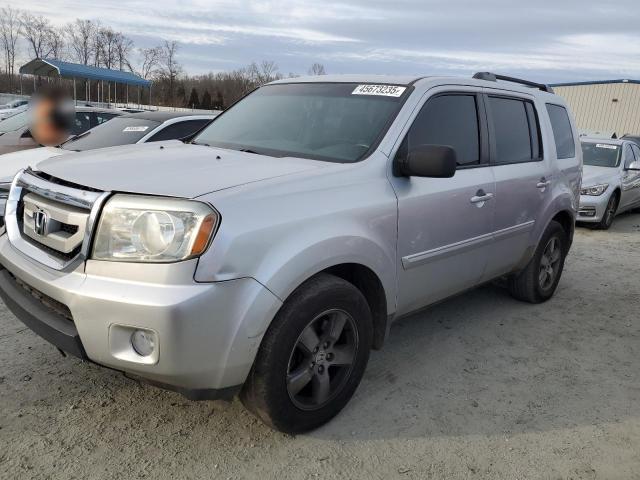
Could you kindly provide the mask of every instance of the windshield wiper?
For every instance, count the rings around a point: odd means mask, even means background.
[[[186,142],[195,145],[210,147],[211,147],[211,145],[207,143],[202,143],[194,141],[190,141],[192,142]]]
[[[255,154],[260,155],[266,155],[263,153],[261,153],[251,149],[247,148],[240,148],[242,149],[238,149],[238,151],[245,153]]]
[[[82,138],[90,134],[92,130],[88,130],[84,132],[73,136],[61,144],[59,145],[61,146],[73,141],[78,140],[76,139]]]

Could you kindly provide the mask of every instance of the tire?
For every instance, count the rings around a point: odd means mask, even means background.
[[[551,221],[544,233],[533,257],[525,269],[517,274],[511,276],[508,280],[508,289],[513,298],[531,303],[543,303],[553,296],[561,277],[568,249],[568,241],[566,233],[560,224],[555,221]]]
[[[614,218],[618,207],[619,199],[619,194],[616,190],[611,196],[609,200],[604,214],[600,222],[594,226],[596,229],[607,230],[611,227]]]
[[[366,300],[360,291],[349,282],[330,274],[318,274],[297,288],[283,305],[264,336],[253,366],[239,397],[246,408],[271,427],[284,433],[295,434],[315,429],[332,419],[349,401],[362,379],[369,357],[373,336],[372,315]]]

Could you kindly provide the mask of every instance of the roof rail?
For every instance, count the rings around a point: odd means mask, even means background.
[[[478,72],[473,75],[474,79],[497,82],[495,81],[499,80],[506,81],[520,84],[536,88],[542,91],[550,93],[554,93],[553,89],[550,86],[514,77],[496,74],[489,72]]]

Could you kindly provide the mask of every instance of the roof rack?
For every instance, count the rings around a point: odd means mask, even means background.
[[[499,80],[506,81],[520,84],[535,88],[550,93],[554,93],[553,89],[550,86],[514,77],[507,76],[496,74],[489,72],[478,72],[473,75],[474,79],[497,82],[495,81]]]

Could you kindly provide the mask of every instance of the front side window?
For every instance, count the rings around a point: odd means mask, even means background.
[[[86,131],[90,129],[92,125],[91,124],[91,112],[75,112],[75,120],[74,125],[72,128],[72,134],[77,135]]]
[[[547,104],[546,106],[551,124],[555,142],[558,159],[571,158],[575,157],[575,142],[567,110],[564,107],[552,104]]]
[[[489,96],[488,100],[495,141],[495,147],[494,162],[500,164],[508,164],[534,161],[540,159],[540,152],[537,120],[533,106],[530,102],[519,99]]]
[[[582,142],[583,163],[585,165],[614,168],[619,166],[622,154],[622,149],[620,145],[610,144],[603,142],[597,142]]]
[[[475,94],[451,94],[449,95],[441,95],[430,99],[422,108],[411,127],[399,153],[401,155],[405,154],[420,145],[443,145],[452,147],[456,152],[458,167],[478,165],[480,161],[480,149],[478,111]]]
[[[409,87],[386,85],[375,86],[346,83],[293,83],[269,85],[260,88],[220,115],[194,139],[195,143],[280,157],[293,156],[318,160],[348,163],[361,160],[376,146],[397,114],[409,92]]]

